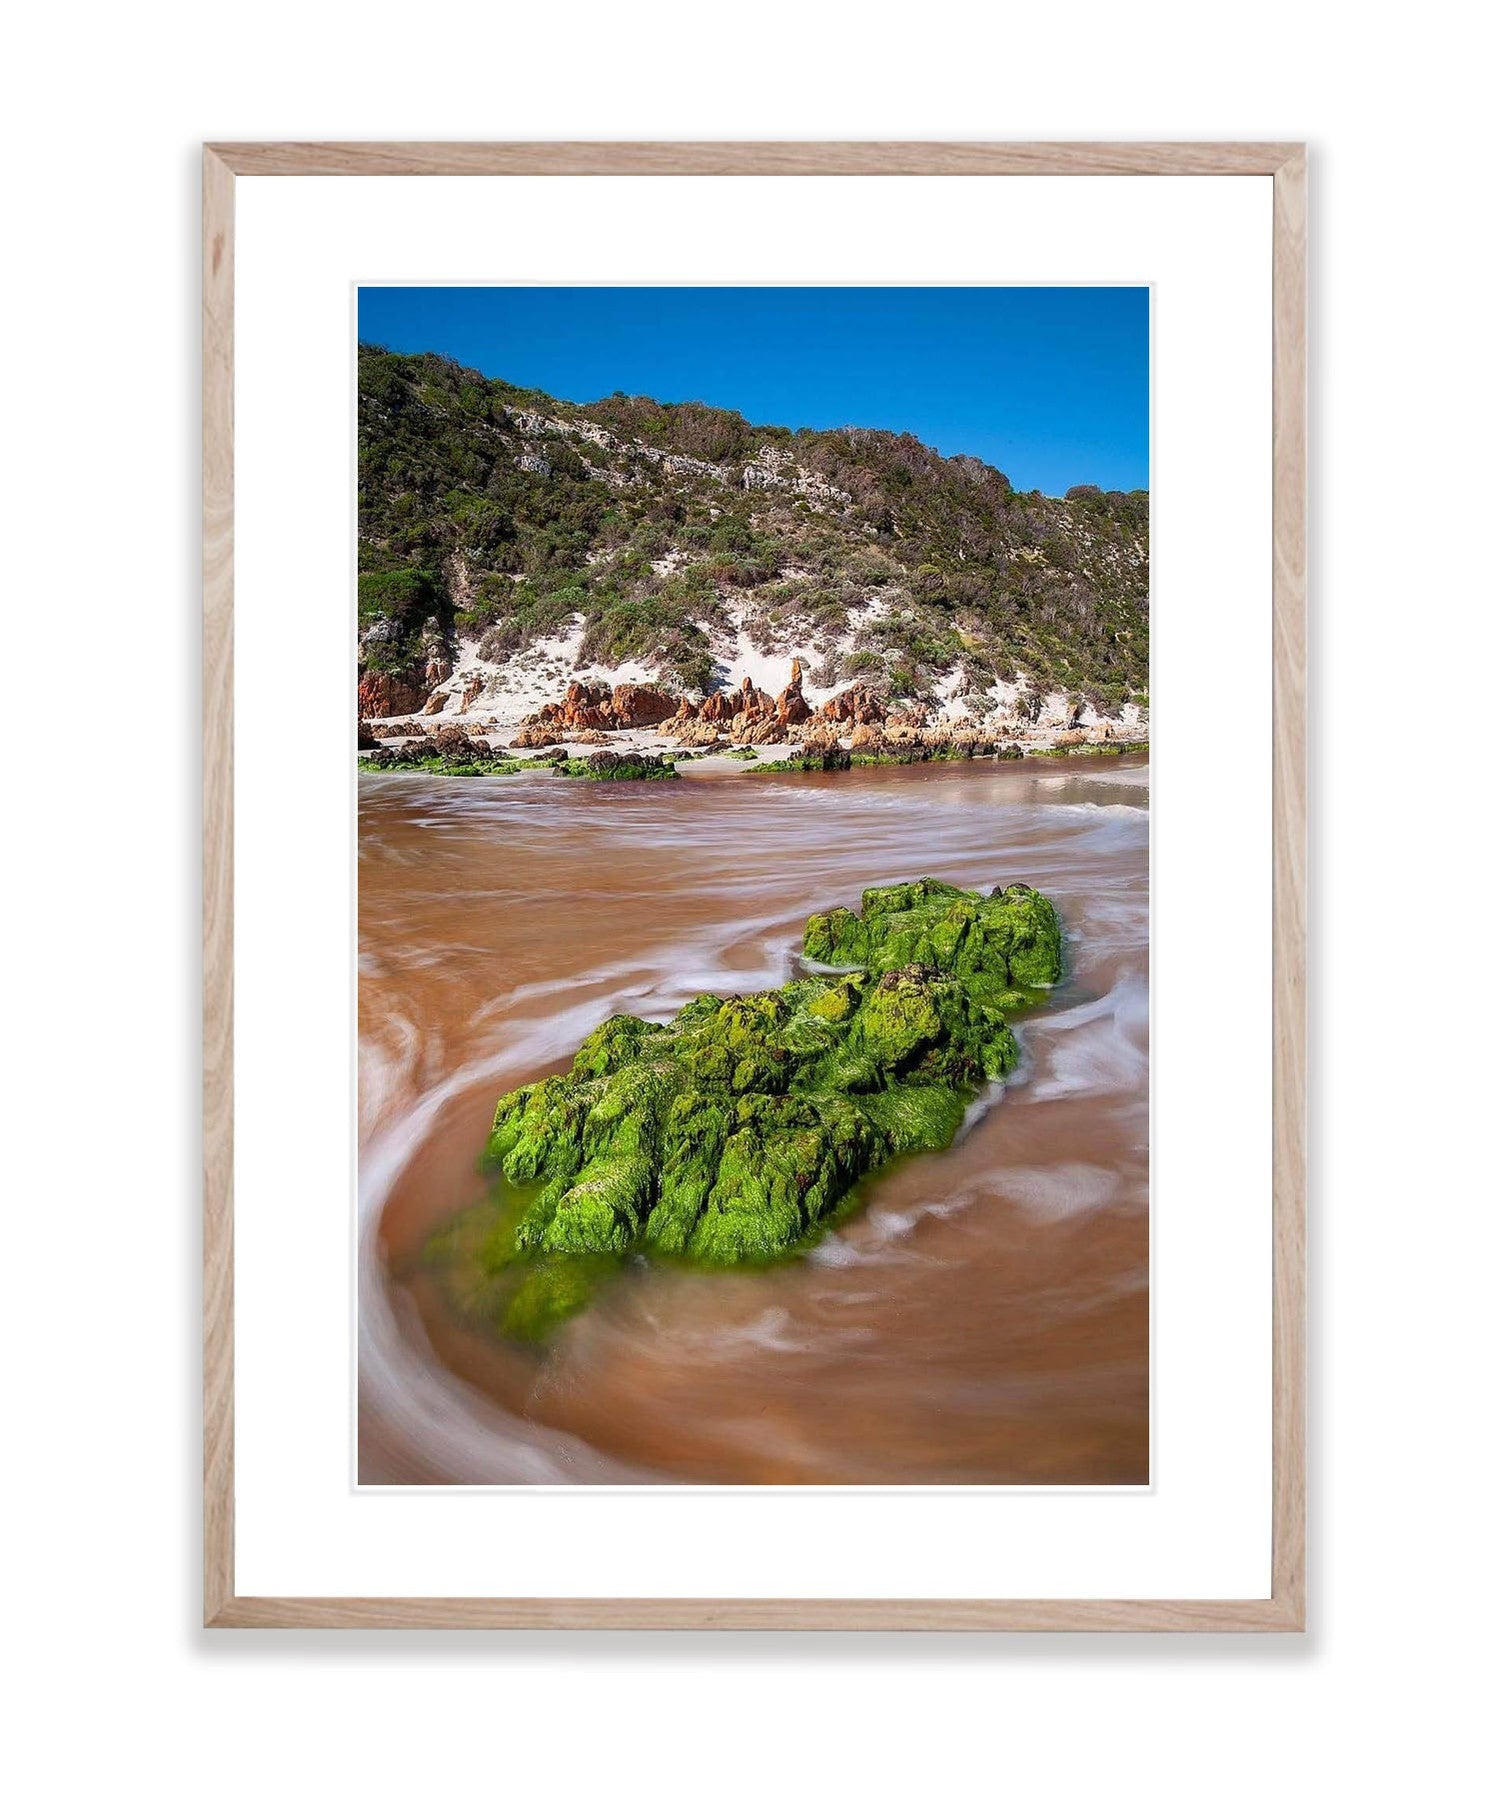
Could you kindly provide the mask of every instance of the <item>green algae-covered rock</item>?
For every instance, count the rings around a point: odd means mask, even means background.
[[[631,1254],[717,1265],[764,1262],[784,1256],[825,1227],[860,1180],[898,1155],[949,1146],[978,1087],[1012,1073],[1019,1053],[1007,1018],[1060,976],[1060,929],[1049,900],[1019,884],[983,897],[934,880],[866,890],[859,913],[840,908],[808,920],[804,951],[819,971],[772,991],[729,997],[699,996],[665,1025],[626,1015],[609,1018],[582,1042],[569,1070],[508,1093],[498,1103],[484,1159],[503,1179],[497,1198],[444,1228],[429,1247],[460,1306],[515,1336],[537,1337],[587,1302],[602,1272]]]
[[[987,898],[936,880],[926,879],[866,890],[858,914],[841,907],[807,920],[803,953],[812,962],[833,967],[857,966],[881,971],[914,964],[949,972],[969,984],[989,1003],[1010,1006],[1027,1003],[1027,994],[1015,990],[1053,986],[1061,976],[1061,935],[1055,908],[1043,894],[1020,882],[994,889]]]
[[[544,765],[539,758],[530,760],[491,753],[476,744],[444,753],[434,748],[429,741],[377,747],[361,758],[360,768],[382,771],[418,772],[459,777],[499,776],[518,773]]]
[[[850,752],[833,743],[834,745],[806,747],[784,758],[760,763],[751,772],[760,775],[781,775],[793,773],[818,773],[847,771],[853,766]]]
[[[672,757],[633,752],[618,753],[605,750],[589,756],[562,760],[555,764],[556,772],[560,775],[597,781],[658,780],[679,778]]]

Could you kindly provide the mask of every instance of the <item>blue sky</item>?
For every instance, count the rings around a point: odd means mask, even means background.
[[[1147,288],[670,288],[368,287],[359,291],[359,337],[397,351],[440,351],[486,374],[582,403],[619,390],[667,401],[697,400],[738,410],[753,423],[828,428],[851,423],[910,432],[946,454],[973,453],[1004,471],[1018,487],[1056,494],[1079,482],[1126,489],[1148,486],[1149,405]]]

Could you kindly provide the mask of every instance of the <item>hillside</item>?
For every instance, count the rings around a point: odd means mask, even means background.
[[[735,412],[622,395],[581,406],[483,377],[437,355],[401,355],[361,345],[358,404],[360,713],[373,718],[449,708],[508,725],[561,698],[570,680],[657,682],[672,694],[700,697],[746,679],[775,690],[798,657],[811,701],[858,684],[892,704],[946,719],[1034,719],[1043,708],[1138,723],[1148,695],[1148,495],[1075,487],[1063,499],[1016,491],[1003,474],[971,456],[944,457],[911,436],[863,428],[817,431],[749,424]]]

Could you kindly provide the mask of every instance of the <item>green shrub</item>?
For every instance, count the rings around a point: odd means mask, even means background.
[[[910,435],[861,428],[829,431],[756,426],[721,408],[619,395],[582,407],[476,373],[438,355],[403,356],[366,344],[359,349],[359,565],[361,577],[400,574],[429,582],[437,592],[360,591],[361,621],[373,659],[415,655],[422,629],[447,626],[440,572],[460,560],[467,572],[462,628],[517,647],[556,623],[529,591],[579,585],[589,597],[577,607],[598,641],[617,639],[701,675],[706,645],[692,623],[712,616],[716,590],[756,590],[755,610],[775,610],[786,627],[842,636],[842,612],[872,591],[885,592],[902,623],[880,637],[868,629],[854,649],[908,664],[921,676],[956,664],[953,630],[986,661],[1023,666],[1041,687],[1079,688],[1108,698],[1148,687],[1149,495],[1077,486],[1064,499],[1014,491],[1002,474],[970,456],[944,457]],[[798,463],[852,497],[820,512],[798,494],[737,486],[737,469],[766,445],[790,445]],[[557,432],[517,427],[510,406],[559,420],[586,419],[660,450],[718,464],[728,477],[720,483]],[[608,616],[661,590],[692,614]],[[666,580],[650,564],[671,551],[686,551],[693,566]],[[779,572],[790,565],[812,574],[799,595],[781,594]],[[517,467],[517,459],[539,447],[551,466],[546,476]],[[608,468],[627,479],[618,488],[593,477]]]

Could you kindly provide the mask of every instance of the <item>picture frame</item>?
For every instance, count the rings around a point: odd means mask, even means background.
[[[1306,1626],[1306,1187],[1305,1022],[1306,858],[1306,151],[1297,143],[222,143],[203,149],[203,557],[204,1189],[203,1246],[204,1624],[213,1628],[667,1629],[1188,1632],[1297,1632]],[[234,549],[235,187],[241,177],[365,179],[378,176],[449,178],[679,176],[829,177],[1258,177],[1273,184],[1270,305],[1273,324],[1272,569],[1269,614],[1272,671],[1273,1115],[1270,1587],[1269,1597],[1208,1599],[700,1597],[285,1596],[240,1591],[235,1571],[234,1234]]]

